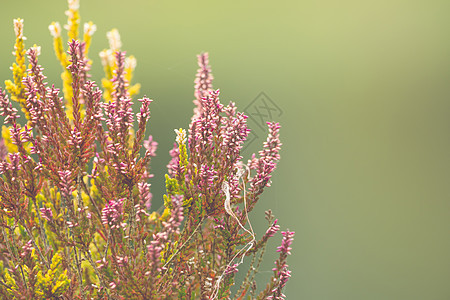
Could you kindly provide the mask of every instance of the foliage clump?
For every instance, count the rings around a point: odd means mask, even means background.
[[[276,234],[280,228],[270,211],[265,214],[270,226],[262,238],[257,239],[247,216],[266,187],[270,186],[270,179],[280,157],[279,123],[268,122],[269,135],[261,151],[244,164],[240,152],[249,132],[246,115],[237,111],[234,102],[224,105],[219,101],[219,90],[214,90],[207,52],[198,56],[199,68],[195,82],[195,110],[188,130],[178,129],[167,172],[163,212],[151,211],[150,164],[158,145],[151,136],[145,137],[152,99],[141,97],[139,113],[133,114],[132,99],[139,91],[139,84],[131,85],[136,59],[123,53],[117,29],[108,33],[109,47],[100,54],[105,73],[101,89],[90,78],[91,61],[87,56],[95,26],[92,22],[85,23],[83,39],[79,34],[79,5],[77,0],[69,0],[67,32],[69,37],[68,50],[64,50],[61,26],[55,22],[48,26],[53,37],[56,56],[62,66],[62,92],[53,85],[49,85],[38,61],[40,47],[25,48],[22,19],[13,20],[16,39],[13,53],[16,59],[12,67],[13,79],[5,82],[7,93],[0,88],[0,113],[5,123],[0,144],[0,298],[5,299],[228,299],[283,299],[282,290],[290,276],[286,262],[294,232],[284,231],[279,259],[275,262],[274,273],[267,287],[257,295],[255,279],[268,239]],[[247,255],[251,257],[251,266],[234,297],[231,291],[239,265]],[[18,111],[10,100],[18,103],[26,119],[25,124],[20,124]]]

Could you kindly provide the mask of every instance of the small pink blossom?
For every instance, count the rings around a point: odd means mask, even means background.
[[[105,205],[105,206],[102,211],[101,218],[103,224],[111,227],[111,229],[124,227],[123,226],[121,222],[123,214],[123,203],[124,199],[118,199],[117,201],[113,200],[109,201],[109,203]]]
[[[150,135],[148,139],[144,141],[143,145],[146,150],[149,151],[149,156],[153,156],[152,157],[156,156],[156,152],[158,144],[155,140],[154,142],[152,135]]]
[[[286,254],[288,255],[292,254],[289,251],[293,249],[289,246],[292,244],[295,232],[287,230],[288,231],[282,232],[283,237],[281,247],[280,245],[277,249],[277,252],[281,252]]]
[[[50,222],[53,221],[53,214],[51,209],[50,208],[42,207],[44,208],[40,208],[40,210],[42,218],[43,218]]]

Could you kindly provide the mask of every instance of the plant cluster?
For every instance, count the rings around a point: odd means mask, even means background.
[[[0,89],[0,113],[5,122],[0,143],[0,299],[284,299],[282,291],[290,275],[286,261],[294,233],[288,230],[284,232],[272,278],[265,289],[257,293],[255,279],[268,239],[276,234],[280,228],[270,211],[265,213],[269,224],[265,234],[257,240],[248,217],[265,188],[270,186],[272,174],[280,157],[279,123],[268,123],[269,135],[261,150],[244,165],[240,152],[249,132],[246,122],[247,116],[237,110],[234,102],[224,106],[219,100],[219,91],[213,89],[207,52],[198,56],[199,67],[195,83],[195,110],[188,130],[178,129],[167,172],[163,212],[151,211],[150,163],[156,153],[157,143],[145,134],[150,115],[151,100],[146,97],[141,98],[139,112],[134,114],[132,97],[139,92],[139,85],[130,85],[137,60],[121,51],[120,37],[116,29],[108,33],[109,48],[99,54],[106,74],[100,87],[90,79],[91,60],[87,57],[92,36],[96,28],[92,22],[84,24],[84,37],[79,36],[79,4],[77,0],[69,0],[67,31],[69,40],[66,51],[58,22],[48,26],[54,39],[55,54],[62,66],[62,92],[53,85],[49,85],[39,63],[40,46],[24,47],[23,20],[13,20],[16,39],[13,53],[17,61],[12,66],[13,79],[5,82],[6,90]],[[231,291],[240,264],[245,257],[251,258],[251,265],[237,292]],[[14,101],[20,106],[25,118],[20,118]]]

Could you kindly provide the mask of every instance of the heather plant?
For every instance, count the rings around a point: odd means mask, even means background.
[[[69,0],[67,31],[69,40],[65,49],[60,25],[54,22],[48,27],[53,37],[56,56],[62,67],[62,92],[54,85],[49,85],[38,61],[40,46],[25,47],[24,24],[22,19],[14,20],[15,42],[13,54],[16,60],[12,67],[12,80],[5,81],[5,90],[0,88],[0,111],[5,123],[0,141],[0,299],[285,299],[282,290],[291,275],[286,261],[290,253],[294,232],[282,231],[282,242],[270,282],[258,294],[255,279],[268,241],[281,228],[270,211],[266,212],[269,227],[263,237],[257,238],[248,217],[266,187],[270,186],[272,174],[280,157],[279,123],[268,122],[268,137],[261,150],[245,164],[240,153],[249,132],[246,115],[238,111],[233,101],[226,106],[219,101],[219,90],[214,90],[207,52],[198,56],[199,67],[195,82],[194,114],[188,129],[175,129],[175,141],[167,171],[163,210],[153,210],[152,205],[150,162],[156,155],[157,143],[146,133],[152,99],[141,97],[139,112],[134,115],[132,98],[139,93],[139,84],[131,85],[136,59],[122,51],[118,30],[108,32],[109,48],[99,53],[105,74],[100,87],[90,78],[91,61],[88,56],[92,36],[96,29],[92,22],[85,23],[83,37],[79,35],[79,4],[77,0]],[[251,263],[242,282],[236,284],[235,276],[246,257]],[[17,104],[25,117],[19,118]],[[231,288],[235,283],[238,287],[233,294]]]

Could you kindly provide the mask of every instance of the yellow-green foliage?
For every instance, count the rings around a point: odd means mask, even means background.
[[[165,249],[161,251],[160,260],[162,264],[165,264],[166,262],[171,260],[175,253],[178,245],[178,241],[174,241],[176,242],[167,242],[164,248]],[[171,273],[172,269],[171,267],[169,270],[169,274]]]
[[[177,139],[179,150],[179,157],[178,166],[180,171],[181,169],[181,174],[176,174],[176,178],[170,178],[167,174],[165,175],[166,181],[166,187],[167,195],[163,196],[166,209],[171,209],[173,208],[171,196],[181,195],[185,197],[187,190],[185,179],[186,172],[188,165],[188,158],[186,144],[186,132],[181,127],[179,130],[175,130],[177,134]],[[190,207],[192,202],[192,198],[188,198],[184,197],[182,207]],[[163,215],[166,214],[166,210]]]
[[[56,187],[53,187],[48,189],[48,195],[46,195],[43,190],[40,194],[39,193],[36,197],[37,203],[47,207],[52,208],[54,213],[56,211],[56,207],[60,207],[61,200],[61,196],[60,193]]]
[[[68,288],[70,284],[67,274],[67,270],[63,270],[61,264],[62,258],[59,252],[58,252],[53,256],[50,268],[45,272],[41,269],[37,272],[35,281],[30,278],[28,282],[35,282],[34,286],[34,290],[39,299],[55,299],[62,295]],[[16,282],[7,269],[2,267],[1,272],[5,280],[5,283],[9,286],[7,289],[11,296],[14,296],[15,292],[19,290],[19,288]],[[34,267],[35,271],[43,267],[39,265],[39,260],[33,248],[31,255],[32,259],[38,264]],[[22,265],[23,276],[27,278],[33,274],[30,270],[27,265]]]
[[[184,168],[185,171],[188,165],[188,162],[187,151],[185,143],[180,143],[179,146],[179,165]],[[186,170],[183,175],[184,176],[186,172]]]
[[[6,268],[5,271],[5,275],[4,273],[5,282],[10,288],[6,289],[11,293],[12,296],[13,294],[15,293],[13,292],[18,290],[18,287],[14,279],[9,273]]]
[[[89,21],[89,22],[85,24],[85,29],[83,37],[83,39],[85,43],[85,52],[86,58],[91,44],[92,36],[96,29],[96,28],[95,24],[91,21]]]
[[[171,212],[170,208],[166,207],[163,212],[164,213],[160,216],[159,220],[163,222],[167,221],[170,217],[171,216]],[[166,199],[164,199],[164,200],[166,204]]]
[[[100,193],[95,183],[95,179],[91,179],[90,184],[91,182],[90,191],[90,197],[93,199],[97,199],[101,197],[100,194]]]
[[[179,184],[177,179],[173,178],[171,178],[166,173],[165,177],[166,181],[166,187],[167,195],[163,195],[164,203],[164,204],[166,208],[163,215],[166,214],[166,210],[170,213],[170,209],[174,208],[173,207],[172,201],[171,197],[178,195],[184,195]],[[192,198],[187,199],[185,197],[183,200],[183,207],[190,207],[192,202]]]
[[[63,91],[66,104],[66,113],[69,119],[73,121],[73,104],[72,100],[73,92],[72,85],[73,79],[71,74],[67,69],[70,63],[68,55],[67,55],[63,45],[63,40],[61,34],[61,28],[58,22],[53,22],[49,27],[51,33],[53,37],[53,44],[56,57],[60,62],[63,69],[61,76],[63,83]],[[78,40],[79,34],[80,17],[78,4],[75,1],[69,2],[69,10],[66,11],[66,15],[68,16],[67,31],[69,41],[74,40]],[[95,25],[91,22],[85,24],[84,40],[85,44],[85,51],[86,57],[91,43],[91,37],[95,30]],[[81,116],[84,117],[84,109],[81,109]]]
[[[134,72],[136,65],[136,59],[135,57],[131,55],[126,60],[126,67],[125,72],[126,70],[125,78],[129,83],[131,82],[134,74]],[[141,85],[138,83],[135,84],[129,87],[128,91],[131,98],[132,97],[139,93]]]
[[[12,65],[11,69],[13,74],[13,81],[9,80],[6,80],[5,83],[6,90],[10,93],[11,99],[17,102],[21,105],[23,111],[29,120],[29,113],[26,107],[26,103],[25,88],[22,82],[23,79],[26,75],[27,67],[25,61],[26,50],[24,42],[25,38],[23,35],[23,19],[14,19],[14,26],[16,38],[13,55],[15,56],[16,60]]]
[[[18,151],[18,147],[12,143],[12,141],[10,135],[10,129],[13,127],[9,126],[9,127],[3,125],[2,128],[2,137],[3,139],[8,152],[9,153],[14,153]]]
[[[170,178],[166,173],[165,177],[166,181],[166,188],[167,194],[169,197],[181,194],[179,185],[177,179],[173,178]],[[168,204],[167,206],[165,202],[165,206],[171,208],[171,203],[166,203]]]
[[[55,298],[60,296],[68,289],[70,282],[67,275],[67,270],[63,270],[61,265],[62,257],[58,251],[52,258],[52,262],[50,268],[45,274],[41,270],[36,274],[37,279],[36,286],[36,293],[44,299],[51,297]]]
[[[64,49],[63,42],[61,35],[61,29],[59,23],[53,21],[49,27],[49,28],[53,36],[53,45],[56,57],[60,62],[63,67],[63,68],[67,67],[68,60],[67,59],[67,55]]]
[[[83,191],[81,191],[81,194],[82,206],[85,206],[89,204],[89,196]],[[72,192],[72,195],[74,199],[78,199],[78,193],[76,190]],[[78,202],[76,201],[74,201],[73,206],[74,204],[74,208],[76,211],[79,207],[78,206]]]
[[[79,6],[78,1],[69,1],[69,10],[65,12],[68,17],[68,36],[69,40],[78,40],[79,30],[80,17],[79,12]]]

